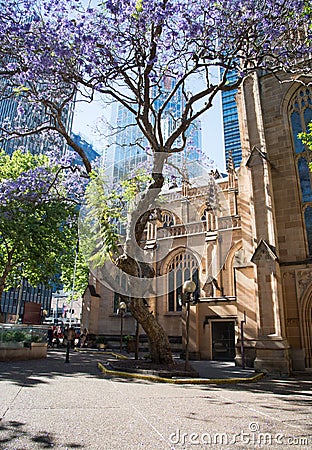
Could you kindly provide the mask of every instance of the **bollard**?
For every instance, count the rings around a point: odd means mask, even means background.
[[[70,343],[70,342],[71,341],[67,340],[66,352],[66,356],[65,363],[69,363],[70,362],[69,359]]]

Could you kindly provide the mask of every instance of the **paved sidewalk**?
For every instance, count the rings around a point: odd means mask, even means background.
[[[104,362],[111,357],[109,353],[94,350],[78,351],[79,358],[76,357],[77,353],[71,350],[70,361],[69,365],[65,363],[65,357],[66,349],[57,349],[48,351],[48,358],[40,360],[0,363],[0,380],[6,376],[13,376],[15,380],[21,382],[31,375],[39,370],[39,374],[44,374],[49,377],[59,373],[66,374],[71,374],[82,371],[91,375],[101,376],[97,364],[99,362]],[[215,379],[227,381],[229,379],[253,378],[256,374],[253,369],[244,369],[235,366],[233,362],[209,361],[190,361],[190,365],[198,372],[200,378]],[[129,357],[128,353],[122,352],[123,357]],[[120,352],[115,353],[120,355]],[[176,357],[175,360],[180,360]]]
[[[255,377],[256,373],[254,369],[244,369],[240,367],[235,366],[234,362],[212,361],[190,361],[191,366],[199,373],[199,378],[218,379],[223,379],[225,380],[237,378],[250,378]]]
[[[215,380],[218,384],[227,383],[232,383],[246,381],[255,381],[261,378],[263,374],[256,373],[254,369],[245,369],[235,366],[234,362],[214,361],[207,361],[203,360],[199,361],[191,361],[188,362],[192,368],[198,373],[198,378],[186,377],[185,384],[189,381],[200,384],[202,380],[206,381],[211,380],[212,384]],[[106,351],[102,352],[95,350],[79,350],[78,351],[83,354],[92,353],[98,355],[102,364],[104,363],[103,372],[107,374],[114,375],[114,370],[105,370],[105,363],[119,356],[126,358],[134,358],[125,352],[116,351]],[[161,381],[161,377],[148,377],[144,371],[142,371],[142,378],[139,373],[134,374],[136,378],[148,379],[157,381],[157,378]],[[174,355],[174,361],[185,363],[176,355]],[[121,370],[116,371],[119,376],[121,374],[122,368]],[[131,377],[129,373],[124,376]],[[143,358],[144,354],[138,355]]]
[[[106,359],[97,353],[86,353],[70,352],[70,363],[65,364],[65,350],[50,350],[46,360],[0,363],[0,450],[39,450],[51,448],[59,450],[73,449],[86,450],[198,450],[221,449],[242,450],[258,448],[252,441],[265,437],[274,443],[260,448],[280,449],[288,446],[289,438],[300,449],[310,449],[312,444],[311,395],[312,379],[264,379],[254,383],[195,385],[178,385],[154,383],[147,380],[136,380],[107,376],[98,369],[97,363]],[[225,376],[225,370],[240,370],[218,363],[217,367],[200,361],[204,370],[219,370]],[[283,437],[286,446],[275,443],[276,436]],[[228,445],[212,444],[222,438]]]

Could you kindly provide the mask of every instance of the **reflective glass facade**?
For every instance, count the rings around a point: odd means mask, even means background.
[[[88,159],[92,162],[98,159],[99,160],[101,156],[94,148],[93,145],[88,142],[79,134],[72,133],[71,136],[75,143],[80,146],[85,153]],[[81,158],[78,154],[77,157],[75,161],[76,164],[78,164],[82,165],[83,163]]]
[[[229,156],[232,152],[232,156],[235,168],[238,168],[241,162],[242,158],[242,151],[240,137],[239,125],[237,108],[235,98],[237,91],[236,89],[222,93],[221,97],[222,101],[223,129],[224,137],[224,146],[225,150],[226,164],[228,164]],[[236,78],[236,74],[233,70],[228,77],[228,82],[231,83],[235,82]],[[222,76],[222,69],[221,74]]]
[[[108,175],[115,181],[123,178],[127,178],[133,169],[148,160],[148,143],[142,134],[136,123],[135,117],[128,109],[119,104],[115,111],[115,119],[118,132],[115,139],[115,142],[106,153],[105,158],[105,167]],[[187,145],[183,152],[174,154],[169,157],[169,161],[173,164],[181,168],[183,164],[187,166],[189,177],[193,177],[201,175],[199,166],[193,162],[201,160],[201,130],[200,121],[195,121],[189,129],[187,133],[188,141]],[[164,140],[168,138],[175,128],[181,115],[183,107],[182,89],[179,89],[167,105],[163,114],[161,126]],[[167,77],[164,82],[160,92],[153,92],[155,110],[158,111],[162,106],[165,99],[174,86],[174,79]],[[176,141],[176,145],[181,145],[181,138]]]
[[[43,123],[50,124],[51,120],[47,116],[43,107],[36,105],[32,105],[21,98],[12,96],[11,90],[2,79],[0,83],[0,89],[6,93],[0,100],[0,126],[7,128],[8,126],[14,130],[17,126],[27,130],[32,130],[39,126]],[[21,148],[34,154],[43,153],[48,149],[49,144],[53,145],[52,137],[44,138],[39,134],[17,137],[9,139],[0,131],[0,148],[4,149],[8,154],[12,154],[17,148]],[[63,110],[63,121],[67,130],[71,131],[72,127],[74,108],[74,101]],[[64,141],[63,148],[64,152],[67,147]]]

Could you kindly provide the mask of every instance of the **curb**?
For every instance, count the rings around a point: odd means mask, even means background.
[[[175,384],[189,384],[194,385],[217,384],[224,384],[247,383],[255,382],[264,377],[265,373],[260,373],[252,377],[244,378],[213,379],[199,378],[197,379],[165,378],[153,375],[148,375],[133,373],[111,370],[104,367],[102,363],[98,363],[98,367],[104,374],[113,376],[117,376],[125,378],[132,378],[155,382]]]
[[[127,356],[113,352],[114,351],[106,351],[87,349],[84,350],[84,349],[75,348],[75,352],[84,353],[96,354],[113,356],[114,357],[118,359],[129,359]]]

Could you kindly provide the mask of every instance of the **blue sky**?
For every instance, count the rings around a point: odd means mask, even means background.
[[[224,171],[225,167],[225,155],[223,139],[222,111],[221,104],[221,96],[218,96],[215,101],[213,107],[201,118],[202,126],[202,137],[203,151],[215,162],[215,167],[219,169]]]

